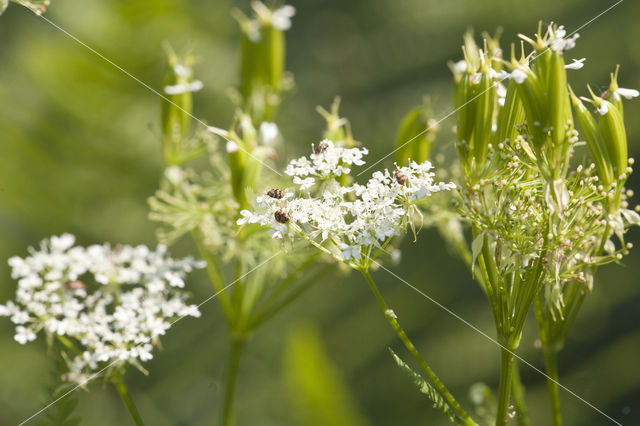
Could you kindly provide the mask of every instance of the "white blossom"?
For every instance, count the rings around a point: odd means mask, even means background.
[[[561,25],[554,30],[551,25],[549,28],[549,37],[548,44],[554,51],[559,52],[563,52],[571,49],[575,47],[576,41],[579,37],[579,33],[576,33],[567,38],[566,37],[566,32],[565,27]]]
[[[69,361],[70,372],[64,376],[69,380],[80,380],[96,370],[99,362],[116,362],[137,364],[152,359],[153,343],[171,327],[171,321],[183,316],[199,316],[198,307],[184,303],[185,295],[178,289],[184,286],[184,276],[194,268],[204,268],[204,263],[188,258],[177,260],[166,257],[166,249],[160,245],[154,252],[145,247],[94,245],[87,247],[74,247],[75,238],[68,233],[41,241],[40,250],[30,249],[26,258],[12,257],[9,261],[13,278],[18,280],[15,300],[0,306],[0,316],[8,316],[16,326],[15,340],[22,344],[35,340],[38,331],[43,330],[48,334],[67,337],[82,351],[82,355]]]
[[[164,92],[169,95],[176,95],[191,92],[195,92],[201,90],[203,87],[203,83],[199,80],[195,80],[191,82],[181,83],[173,85],[168,85],[163,88]]]
[[[276,123],[268,122],[262,122],[259,128],[260,142],[264,145],[269,145],[273,143],[278,137],[279,131],[278,127]]]
[[[519,68],[515,68],[511,74],[510,73],[512,79],[518,84],[522,84],[525,80],[527,78],[527,74],[521,69]]]
[[[587,58],[582,58],[578,60],[574,59],[572,59],[572,63],[570,64],[565,65],[565,69],[577,70],[583,68],[585,59]]]
[[[254,211],[244,210],[240,212],[241,217],[236,222],[240,225],[254,223],[270,227],[273,238],[282,238],[299,233],[316,244],[332,244],[336,251],[331,253],[338,259],[354,264],[364,260],[360,254],[372,246],[379,246],[400,231],[408,221],[408,215],[415,207],[415,202],[438,191],[453,189],[455,185],[451,183],[434,182],[431,162],[418,163],[412,162],[407,167],[399,167],[392,173],[387,170],[375,172],[365,184],[353,183],[345,187],[341,184],[343,175],[350,173],[350,165],[364,165],[363,157],[368,151],[364,148],[338,148],[331,140],[323,140],[314,149],[314,154],[291,161],[284,172],[293,177],[293,184],[299,188],[295,191],[286,189],[273,196],[273,191],[257,197]],[[313,193],[307,192],[312,187]]]
[[[290,5],[284,5],[273,12],[271,18],[273,27],[280,30],[285,31],[291,28],[291,19],[295,14],[295,8]]]
[[[621,101],[621,97],[628,99],[628,100],[639,96],[640,94],[639,90],[624,88],[617,88],[612,94],[614,100],[618,102]]]

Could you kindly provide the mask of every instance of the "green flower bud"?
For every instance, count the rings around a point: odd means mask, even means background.
[[[431,106],[428,97],[423,105],[413,108],[404,118],[397,134],[396,141],[396,163],[401,166],[407,165],[410,159],[420,164],[428,159],[438,129],[438,125],[431,117]]]

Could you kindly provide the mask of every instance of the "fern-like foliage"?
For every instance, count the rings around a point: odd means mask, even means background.
[[[436,389],[425,379],[419,374],[413,371],[402,359],[397,356],[393,350],[390,347],[389,350],[396,363],[407,375],[414,383],[417,387],[419,391],[426,395],[430,399],[433,404],[433,407],[441,411],[452,423],[459,424],[463,424],[460,419],[448,403]]]

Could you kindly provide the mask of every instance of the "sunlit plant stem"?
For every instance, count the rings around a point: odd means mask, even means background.
[[[472,426],[476,424],[461,406],[422,357],[397,320],[395,313],[390,308],[381,294],[369,272],[367,267],[363,267],[358,270],[362,273],[377,301],[386,319],[409,352],[418,363],[423,371],[461,419],[463,424]]]

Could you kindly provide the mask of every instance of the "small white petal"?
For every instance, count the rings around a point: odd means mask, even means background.
[[[625,88],[618,88],[615,92],[615,93],[620,95],[627,99],[631,99],[640,96],[640,92],[638,90]]]
[[[570,64],[565,65],[565,69],[568,69],[575,70],[583,68],[585,59],[587,58],[582,58],[578,60],[574,59],[571,60],[574,61]]]
[[[522,84],[525,80],[527,78],[527,74],[522,70],[518,68],[516,68],[511,74],[511,78],[518,84]]]

